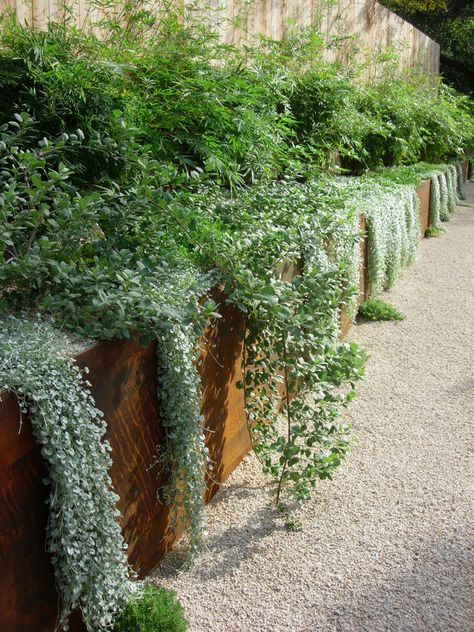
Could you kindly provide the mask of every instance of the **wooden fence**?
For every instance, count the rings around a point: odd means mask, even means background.
[[[417,68],[435,77],[439,72],[440,47],[433,40],[374,0],[154,0],[138,0],[136,4],[146,9],[166,12],[173,8],[182,10],[185,17],[208,23],[224,42],[241,46],[260,34],[277,40],[283,38],[290,28],[315,27],[329,39],[338,38],[338,45],[327,46],[324,55],[329,60],[337,60],[344,63],[355,57],[367,61],[367,75],[373,76],[382,65],[375,63],[377,56],[393,50],[397,55],[399,69]],[[0,11],[15,11],[20,21],[42,29],[48,21],[61,19],[66,5],[77,26],[83,28],[100,17],[101,11],[116,12],[120,10],[121,0],[109,0],[108,8],[97,9],[97,0],[0,0]]]

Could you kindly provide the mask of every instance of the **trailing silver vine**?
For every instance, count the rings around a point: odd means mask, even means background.
[[[439,173],[440,191],[440,217],[441,221],[448,221],[450,216],[449,205],[449,192],[446,174],[445,170]]]
[[[431,192],[430,196],[429,217],[429,224],[435,228],[440,228],[441,224],[441,197],[440,174],[437,172],[433,172],[431,175]]]
[[[165,447],[159,450],[158,462],[163,465],[170,477],[163,491],[165,501],[171,508],[171,526],[175,531],[181,522],[186,528],[189,541],[189,561],[192,561],[201,548],[203,535],[203,518],[204,512],[203,495],[206,486],[205,479],[206,466],[208,462],[208,450],[204,442],[203,418],[200,412],[201,398],[201,388],[200,377],[197,369],[198,351],[195,335],[191,327],[178,323],[170,324],[168,328],[162,329],[159,334],[159,368],[158,383],[163,425],[166,433]]]
[[[375,296],[393,285],[405,267],[411,263],[416,256],[419,240],[419,201],[413,186],[388,183],[381,185],[370,178],[357,180],[353,179],[341,179],[339,186],[347,200],[346,205],[355,209],[357,217],[362,216],[366,217],[369,243],[369,259],[368,263],[369,289],[371,295]]]
[[[106,428],[102,413],[97,408],[79,369],[67,353],[67,339],[49,324],[39,321],[29,321],[11,317],[0,323],[0,389],[12,390],[17,395],[22,413],[28,410],[34,434],[41,447],[42,455],[49,467],[48,485],[50,489],[47,547],[53,562],[57,586],[61,599],[61,609],[58,627],[68,630],[68,617],[73,610],[79,607],[88,630],[96,632],[110,627],[116,614],[136,589],[126,560],[125,545],[118,522],[117,495],[113,492],[108,470],[111,465],[110,446],[104,438]]]
[[[459,200],[465,200],[466,198],[464,183],[464,179],[462,165],[461,161],[456,161],[455,164],[456,172],[457,188],[457,192]]]

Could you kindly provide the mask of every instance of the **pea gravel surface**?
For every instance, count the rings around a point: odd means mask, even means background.
[[[347,415],[357,438],[351,455],[332,481],[321,483],[313,499],[300,513],[302,531],[287,533],[270,506],[273,490],[253,455],[247,457],[207,508],[207,548],[192,571],[175,573],[180,557],[179,547],[164,560],[154,577],[157,582],[175,590],[183,603],[191,632],[315,632],[338,631],[377,632],[474,631],[474,184],[469,184],[468,206],[459,206],[441,237],[422,240],[418,260],[385,297],[406,315],[404,322],[358,324],[349,335],[369,352],[365,378]]]

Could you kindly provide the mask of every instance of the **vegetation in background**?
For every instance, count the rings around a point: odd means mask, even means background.
[[[473,96],[474,92],[474,2],[464,0],[382,0],[383,4],[403,17],[435,40],[441,47],[441,72],[446,81],[460,91]]]
[[[113,179],[122,182],[136,171],[137,145],[148,146],[153,158],[169,168],[170,187],[189,186],[209,180],[231,189],[258,181],[279,179],[286,174],[306,173],[309,168],[340,167],[354,173],[382,166],[414,163],[418,161],[440,162],[459,156],[474,137],[471,102],[445,87],[435,92],[418,78],[379,80],[368,86],[357,80],[358,70],[321,61],[322,38],[311,32],[292,34],[286,42],[264,41],[261,46],[243,51],[218,43],[214,34],[182,26],[170,18],[159,31],[150,31],[146,40],[134,33],[113,32],[103,41],[63,25],[51,25],[46,32],[35,32],[11,23],[0,35],[0,123],[11,121],[13,113],[26,111],[35,121],[38,140],[81,130],[85,140],[79,145],[65,147],[63,159],[84,186]]]
[[[361,304],[359,307],[359,316],[367,320],[374,321],[399,321],[404,320],[405,316],[392,305],[380,299],[369,299]]]

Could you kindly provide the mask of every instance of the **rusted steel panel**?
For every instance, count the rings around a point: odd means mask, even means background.
[[[368,298],[368,271],[367,267],[368,259],[368,249],[367,226],[366,218],[362,215],[360,218],[360,243],[359,241],[360,255],[359,282],[359,295],[357,301],[358,305]],[[353,324],[345,305],[341,305],[340,314],[340,330],[341,338],[345,338],[349,332]]]
[[[431,180],[423,180],[422,184],[417,187],[417,194],[419,199],[420,205],[419,217],[420,223],[420,233],[423,238],[430,223],[429,213],[430,199],[431,184]]]
[[[462,162],[462,168],[463,180],[465,184],[469,179],[470,175],[470,162],[471,161],[467,160]]]
[[[56,618],[57,604],[53,570],[45,549],[46,526],[48,517],[47,499],[48,491],[41,481],[48,474],[38,445],[35,441],[28,418],[24,415],[20,433],[20,413],[16,397],[11,393],[2,393],[2,401],[0,405],[0,614],[0,629],[18,632],[51,632]]]
[[[157,501],[157,489],[165,482],[157,467],[151,467],[156,459],[156,447],[163,443],[163,433],[158,412],[157,383],[156,342],[145,348],[134,341],[101,341],[75,358],[79,366],[90,368],[88,378],[92,385],[92,392],[98,408],[103,411],[107,422],[107,438],[111,444],[113,464],[110,473],[115,490],[120,498],[118,506],[122,514],[122,531],[128,546],[128,559],[141,578],[149,573],[166,550],[168,541],[165,537],[169,509]]]
[[[121,526],[128,549],[129,561],[141,578],[149,574],[179,535],[168,531],[169,509],[157,500],[157,491],[165,481],[163,474],[154,466],[156,449],[163,441],[157,392],[156,342],[145,348],[134,341],[105,341],[96,344],[77,356],[77,365],[91,369],[88,377],[97,406],[104,412],[107,423],[107,436],[112,448],[113,465],[110,472],[115,491],[120,497],[118,505],[122,515]],[[3,393],[0,411],[2,429],[0,439],[0,629],[18,632],[52,632],[57,614],[57,595],[55,590],[53,570],[45,550],[48,489],[41,483],[47,471],[26,416],[19,435],[19,411],[15,396],[10,393]],[[207,334],[200,368],[203,384],[202,410],[207,430],[207,443],[216,466],[205,497],[208,501],[250,449],[241,391],[234,386],[240,375],[244,315],[230,305],[221,308],[223,317]]]
[[[244,407],[244,397],[243,390],[237,388],[236,383],[242,379],[242,368],[243,336],[245,325],[245,315],[233,305],[226,305],[222,294],[216,299],[222,301],[219,310],[222,316],[207,332],[203,338],[200,371],[203,391],[202,396],[202,411],[206,433],[206,442],[215,465],[209,477],[206,499],[210,499],[229,475],[238,465],[251,449]]]

